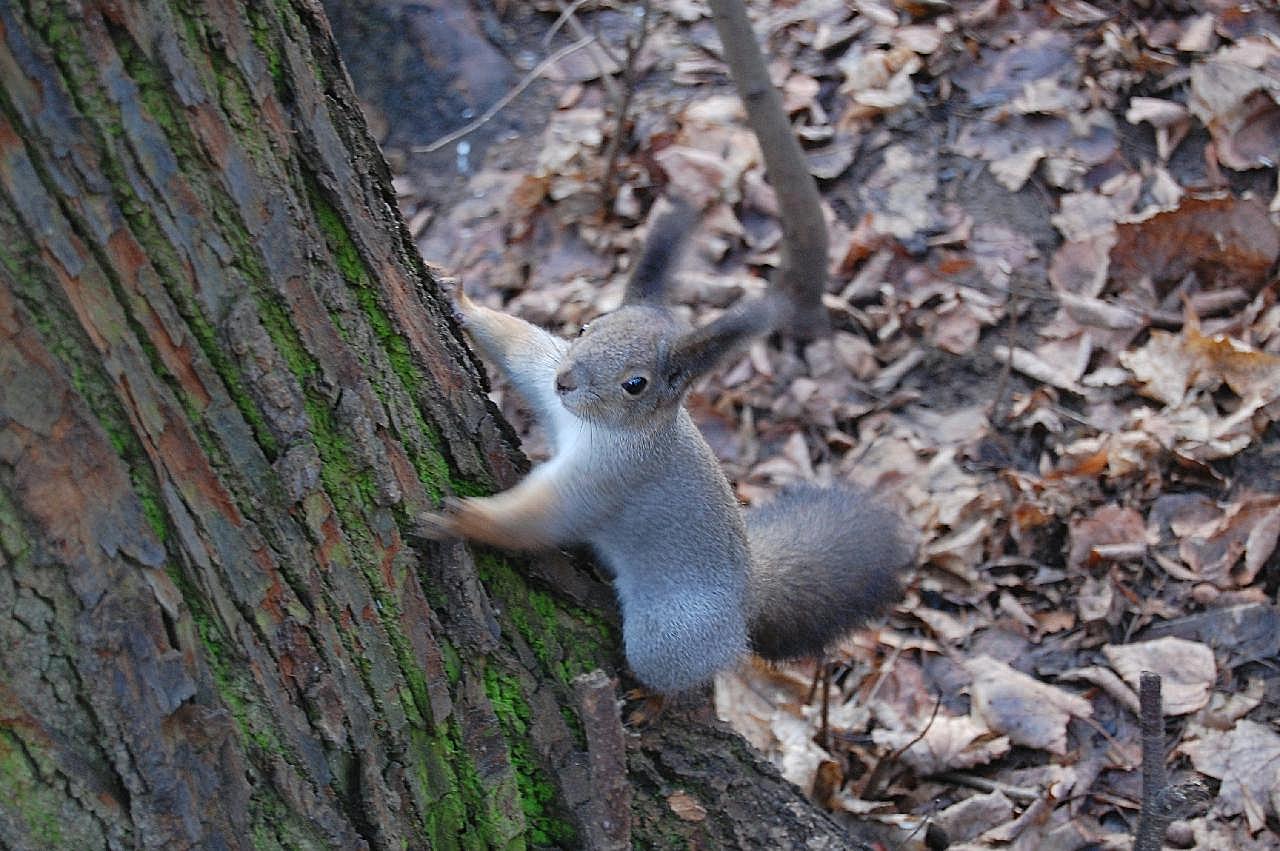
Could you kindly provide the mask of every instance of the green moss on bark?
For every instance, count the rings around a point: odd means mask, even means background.
[[[485,671],[485,690],[498,718],[508,745],[509,758],[515,773],[521,806],[529,827],[529,843],[537,847],[574,847],[577,843],[577,833],[572,825],[556,816],[558,792],[554,783],[542,769],[530,746],[529,727],[531,720],[530,709],[518,678],[490,665]]]
[[[604,666],[615,640],[612,632],[602,620],[588,611],[554,599],[544,592],[528,586],[509,562],[491,553],[477,555],[477,569],[489,593],[502,601],[504,614],[511,622],[545,669],[555,674],[563,685],[570,687],[575,676]]]

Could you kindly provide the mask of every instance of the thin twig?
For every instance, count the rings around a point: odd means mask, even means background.
[[[542,38],[542,50],[549,49],[551,43],[555,35],[559,32],[560,28],[566,24],[570,16],[578,10],[584,4],[589,0],[573,0],[575,1],[567,6],[561,6],[561,13]]]
[[[941,706],[942,696],[938,694],[931,714],[927,722],[918,734],[912,739],[889,754],[879,759],[868,776],[858,797],[871,800],[881,784],[889,765],[896,763],[902,754],[924,738],[933,725]]]
[[[830,754],[832,746],[829,716],[830,684],[832,664],[830,660],[825,659],[820,662],[821,668],[822,698],[820,718],[821,747]]]
[[[900,645],[895,647],[886,662],[881,665],[877,673],[877,678],[872,687],[863,701],[864,705],[869,705],[875,700],[882,685],[886,678],[888,672],[893,670],[897,662],[903,651],[902,645]]]
[[[1142,761],[1142,798],[1138,826],[1135,838],[1134,851],[1160,851],[1170,816],[1164,796],[1166,786],[1164,721],[1161,697],[1161,677],[1157,674],[1143,670],[1140,676],[1140,718]]]
[[[986,792],[1000,792],[1010,799],[1023,804],[1029,804],[1041,799],[1044,795],[1037,790],[1025,787],[1019,787],[971,774],[955,771],[933,775],[933,779],[943,782],[964,786]]]
[[[616,113],[614,131],[609,141],[605,158],[606,164],[603,181],[604,197],[607,203],[613,200],[617,161],[622,149],[622,141],[626,131],[626,122],[636,86],[636,62],[647,40],[650,31],[651,15],[651,0],[643,0],[640,6],[641,12],[638,34],[633,38],[628,39],[628,51],[622,73],[623,92],[621,98],[615,101]]]
[[[595,37],[596,44],[590,54],[602,84],[610,100],[616,103],[623,97],[605,65],[605,60],[620,65],[619,61],[603,40],[599,38],[597,33]],[[561,10],[561,15],[566,21],[569,27],[579,39],[592,37],[580,23],[575,13],[576,3],[573,8],[561,0],[556,0]]]
[[[552,66],[567,56],[595,41],[595,36],[588,36],[561,49],[545,59],[534,68],[511,90],[486,110],[482,115],[460,128],[426,145],[412,147],[413,153],[432,153],[471,133],[490,120],[509,103]]]

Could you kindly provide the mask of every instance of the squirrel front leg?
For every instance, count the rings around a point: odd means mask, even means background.
[[[569,343],[526,321],[476,303],[469,299],[459,284],[454,291],[456,312],[460,322],[486,359],[505,376],[520,396],[529,404],[540,423],[554,429],[555,413],[561,405],[555,391],[555,377]]]
[[[462,538],[509,549],[549,548],[560,542],[567,512],[561,494],[552,482],[552,467],[545,465],[510,490],[488,497],[447,500],[442,513],[427,513],[420,517],[419,535],[434,540]],[[486,359],[504,375],[556,441],[563,407],[555,391],[555,376],[569,343],[525,321],[479,304],[469,298],[458,284],[452,289],[457,319]]]
[[[438,540],[460,538],[509,549],[529,549],[550,548],[560,542],[566,510],[561,496],[549,478],[536,472],[511,489],[489,497],[446,500],[444,512],[422,515],[424,537]]]

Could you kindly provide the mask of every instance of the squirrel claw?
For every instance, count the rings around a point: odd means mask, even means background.
[[[649,726],[661,716],[668,705],[667,698],[663,694],[649,691],[643,688],[635,688],[624,694],[624,699],[638,701],[637,705],[631,707],[628,711],[623,725],[632,730],[643,729]]]
[[[457,534],[451,513],[425,512],[418,516],[410,535],[416,541],[428,541],[437,542],[458,540]],[[446,500],[446,512],[450,509]]]
[[[451,312],[454,319],[459,325],[466,326],[469,318],[468,313],[473,307],[473,303],[467,295],[460,278],[440,276],[437,279],[443,292],[449,297]]]

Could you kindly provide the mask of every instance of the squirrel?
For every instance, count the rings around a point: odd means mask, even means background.
[[[694,328],[663,303],[670,272],[696,219],[692,208],[682,203],[654,222],[619,309],[590,322],[572,343],[511,315],[476,304],[455,284],[455,316],[488,362],[501,372],[547,430],[553,455],[510,490],[487,497],[446,500],[443,511],[424,514],[420,526],[431,539],[467,539],[507,549],[536,549],[586,543],[610,574],[620,606],[626,660],[639,681],[659,693],[679,693],[707,683],[716,672],[736,666],[749,651],[772,662],[822,655],[833,642],[895,601],[901,593],[899,576],[914,561],[914,547],[898,515],[867,492],[851,485],[791,487],[763,506],[743,512],[714,454],[682,404],[690,385],[746,340],[771,331],[783,305],[777,295],[743,300],[705,327]]]

